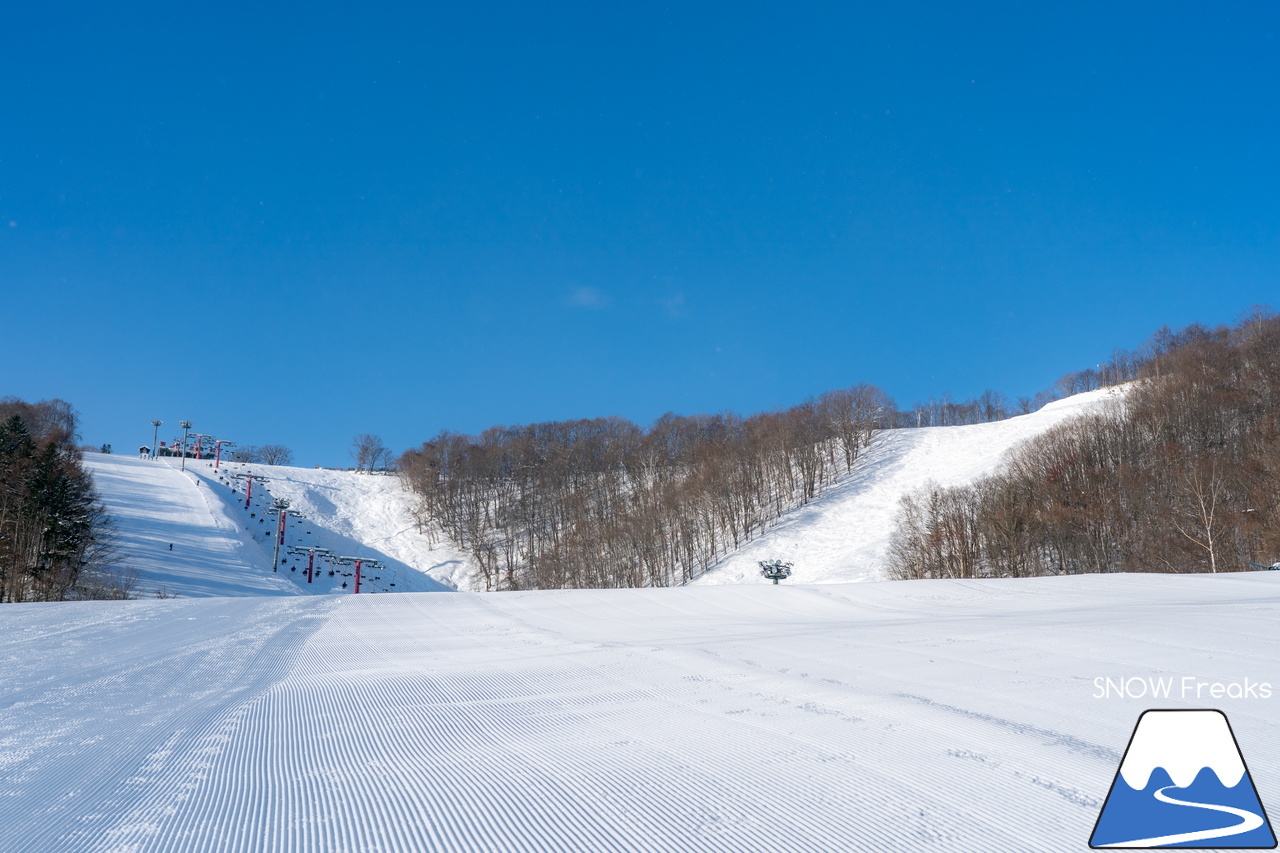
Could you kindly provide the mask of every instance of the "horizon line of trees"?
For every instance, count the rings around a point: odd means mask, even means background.
[[[903,498],[890,546],[888,572],[894,578],[1014,577],[1117,571],[1210,572],[1247,570],[1250,563],[1270,564],[1280,556],[1280,315],[1258,306],[1233,326],[1210,329],[1195,324],[1175,333],[1164,327],[1154,335],[1132,367],[1137,380],[1121,401],[1100,412],[1073,419],[1018,447],[1000,472],[954,488],[935,485]]]
[[[1096,367],[1064,374],[1051,386],[1033,395],[1010,399],[1001,392],[989,388],[970,400],[954,401],[948,393],[922,401],[900,412],[896,426],[904,428],[943,426],[958,426],[993,422],[1031,413],[1056,400],[1105,387],[1115,386],[1136,378],[1145,365],[1168,345],[1169,329],[1161,330],[1137,350],[1116,348],[1107,362]]]
[[[291,449],[281,444],[267,444],[265,445],[249,445],[234,447],[229,454],[229,461],[243,463],[255,463],[273,466],[287,466],[292,464],[294,458]]]

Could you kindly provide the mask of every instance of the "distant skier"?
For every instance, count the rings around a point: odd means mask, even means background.
[[[168,548],[169,552],[173,550],[173,544],[171,543],[169,543]]]

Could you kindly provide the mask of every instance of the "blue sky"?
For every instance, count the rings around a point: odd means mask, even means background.
[[[352,435],[375,431],[398,451],[450,429],[616,414],[646,424],[663,412],[764,411],[860,381],[880,385],[904,406],[933,394],[1032,393],[1168,325],[1228,322],[1255,303],[1278,305],[1280,252],[1280,8],[1273,3],[867,4],[259,4],[17,5],[0,30],[0,282],[5,342],[0,394],[69,400],[82,412],[84,440],[127,449],[150,439],[150,419],[192,419],[199,429],[247,444],[287,443],[301,464],[345,465]]]

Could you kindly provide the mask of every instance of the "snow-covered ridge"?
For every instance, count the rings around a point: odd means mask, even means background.
[[[1247,772],[1225,716],[1217,710],[1153,711],[1145,712],[1141,719],[1120,770],[1126,784],[1136,790],[1144,790],[1152,773],[1158,766],[1165,769],[1176,786],[1183,788],[1190,786],[1203,768],[1210,768],[1225,787],[1235,787]]]

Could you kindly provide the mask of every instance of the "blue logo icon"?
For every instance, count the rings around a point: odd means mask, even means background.
[[[1278,844],[1226,716],[1218,710],[1148,710],[1140,716],[1091,838],[1090,848],[1171,848],[1274,849]]]

